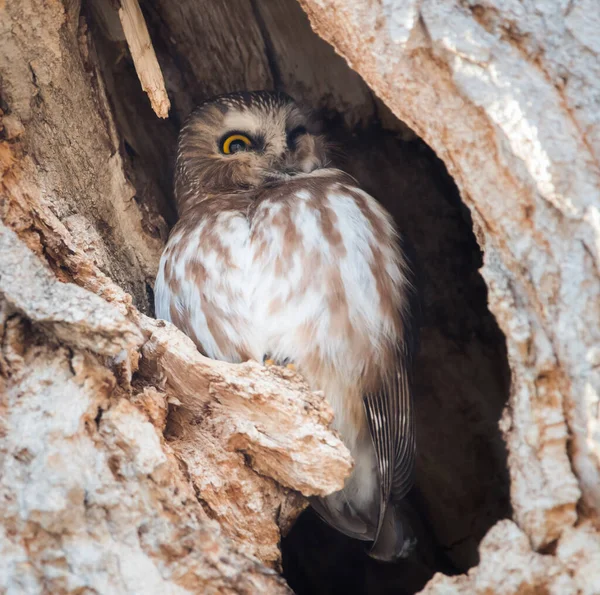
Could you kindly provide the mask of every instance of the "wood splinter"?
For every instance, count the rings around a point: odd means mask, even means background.
[[[170,103],[165,86],[163,75],[155,53],[145,21],[139,5],[138,0],[120,0],[119,16],[123,29],[133,60],[137,74],[143,89],[149,97],[153,111],[161,118],[167,118],[170,107]]]

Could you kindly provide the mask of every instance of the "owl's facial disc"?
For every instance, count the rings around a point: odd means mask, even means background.
[[[180,133],[176,181],[176,192],[179,202],[186,202],[196,196],[202,201],[202,196],[240,192],[259,187],[264,184],[283,181],[299,173],[307,173],[324,166],[326,162],[324,140],[315,133],[313,123],[287,95],[274,92],[245,92],[221,96],[202,104],[190,117]]]

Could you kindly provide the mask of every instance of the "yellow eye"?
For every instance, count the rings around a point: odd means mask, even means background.
[[[231,154],[246,150],[251,147],[252,143],[250,139],[246,136],[242,134],[232,134],[226,138],[223,142],[222,147],[222,152],[225,154]]]

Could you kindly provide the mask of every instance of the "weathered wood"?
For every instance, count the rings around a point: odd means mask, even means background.
[[[561,538],[561,542],[555,556],[543,555],[534,551],[526,535],[512,521],[501,521],[494,526],[480,545],[481,563],[466,575],[456,577],[436,576],[419,595],[487,595],[491,593],[502,595],[512,595],[524,593],[554,593],[558,594],[595,593],[600,583],[600,542],[596,530],[590,522],[579,527],[567,529]]]
[[[0,512],[0,528],[12,531],[1,540],[4,561],[22,558],[25,547],[30,548],[33,530],[41,550],[28,558],[31,569],[23,574],[15,565],[0,574],[1,589],[40,592],[44,583],[54,592],[69,591],[69,583],[103,592],[137,592],[141,578],[147,592],[160,592],[178,585],[196,592],[236,591],[253,592],[254,588],[285,591],[284,584],[257,561],[278,568],[280,531],[285,531],[307,503],[299,494],[324,495],[340,488],[351,469],[351,457],[341,442],[328,428],[333,416],[323,397],[309,392],[303,381],[291,373],[254,364],[236,366],[206,359],[198,353],[191,341],[170,325],[130,312],[129,320],[113,306],[83,288],[59,282],[13,232],[0,223],[0,289],[3,434],[0,491],[11,504]],[[210,570],[215,554],[228,560],[220,570]],[[169,417],[168,443],[163,437],[169,404],[177,410]],[[54,568],[55,559],[65,560],[64,570]],[[131,383],[140,355],[142,366]]]
[[[289,490],[294,490],[308,497],[329,494],[341,488],[352,467],[351,457],[339,439],[326,429],[332,421],[332,414],[322,395],[311,394],[302,378],[287,370],[251,362],[235,366],[209,359],[199,354],[194,344],[171,324],[144,318],[142,326],[150,335],[142,350],[142,373],[155,381],[177,405],[170,416],[167,436],[171,447],[184,463],[197,495],[212,518],[217,519],[228,535],[241,544],[242,551],[254,555],[263,561],[277,565],[280,559],[279,545],[280,531],[284,533],[307,503]]]
[[[145,21],[137,0],[120,0],[119,15],[125,37],[129,47],[142,88],[148,95],[153,109],[157,116],[165,119],[168,115],[170,105],[162,73],[155,54]]]

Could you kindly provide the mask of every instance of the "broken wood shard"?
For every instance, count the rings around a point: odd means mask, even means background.
[[[119,15],[127,43],[130,49],[136,70],[143,89],[147,93],[154,111],[160,118],[167,118],[169,113],[170,105],[161,69],[156,56],[144,18],[137,0],[121,0],[121,7],[119,11]]]

